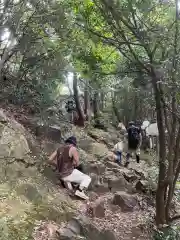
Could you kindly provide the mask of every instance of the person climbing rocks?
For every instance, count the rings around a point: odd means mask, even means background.
[[[128,166],[130,162],[130,157],[132,157],[132,155],[134,152],[136,156],[136,160],[138,164],[140,161],[140,149],[142,142],[142,138],[141,131],[139,127],[135,126],[135,123],[132,121],[131,121],[128,126],[127,132],[128,142],[128,151],[127,151],[125,167],[129,167]]]
[[[49,158],[49,163],[53,165],[56,160],[57,168],[61,181],[62,179],[69,187],[69,183],[74,183],[79,184],[79,188],[75,191],[75,195],[87,201],[88,197],[85,193],[85,190],[88,189],[91,179],[89,176],[76,169],[82,167],[79,163],[79,155],[76,146],[77,146],[77,142],[76,137],[72,136],[66,140],[64,145],[58,148],[57,150],[53,152]]]
[[[121,141],[116,144],[115,145],[108,157],[113,161],[119,164],[120,165],[121,165],[122,159],[122,153],[124,149],[124,145],[125,145],[124,141]]]

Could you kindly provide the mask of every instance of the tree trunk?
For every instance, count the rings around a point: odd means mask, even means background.
[[[95,119],[99,117],[100,113],[99,104],[99,93],[96,91],[95,91],[93,100],[93,104],[94,116]]]
[[[135,92],[134,103],[134,114],[133,119],[136,120],[137,120],[139,115],[138,112],[139,105],[138,101],[139,101],[137,94]]]
[[[165,204],[166,183],[166,170],[167,172],[166,165],[166,147],[165,130],[164,113],[162,104],[160,91],[158,85],[158,81],[160,80],[156,75],[154,69],[151,69],[152,75],[152,82],[154,90],[156,104],[157,122],[159,133],[159,171],[158,186],[156,196],[156,220],[157,226],[160,226],[166,223]]]
[[[118,121],[118,123],[122,121],[122,119],[120,117],[119,112],[116,106],[115,98],[115,94],[114,97],[112,93],[112,105],[114,113]],[[124,116],[124,118],[125,118],[125,117]],[[124,119],[123,118],[123,120],[124,120]],[[123,123],[124,123],[124,122],[123,121]]]
[[[90,114],[91,116],[90,111],[91,113],[90,108],[90,102],[89,89],[87,85],[87,83],[84,90],[84,112],[86,116],[86,120],[89,121],[91,117]]]
[[[104,97],[105,97],[103,92],[101,92],[100,97],[100,110],[103,111],[104,109]]]
[[[81,104],[80,104],[78,92],[77,81],[77,76],[75,72],[74,75],[73,84],[74,98],[76,106],[77,116],[74,123],[79,126],[82,126],[83,128],[84,124],[84,120],[85,122],[84,115]]]
[[[171,102],[171,106],[172,110],[171,115],[171,129],[169,127],[166,110],[167,107],[165,103],[164,96],[161,83],[160,78],[154,69],[151,68],[152,74],[152,81],[154,90],[156,105],[157,121],[159,133],[159,173],[158,186],[156,196],[156,221],[158,228],[164,224],[168,224],[170,219],[170,209],[175,187],[176,182],[178,178],[180,170],[180,162],[179,158],[180,144],[180,128],[179,124],[177,120],[176,111],[176,99],[175,95],[172,95]],[[168,131],[169,138],[168,145],[166,143],[166,136],[165,131],[167,127]],[[166,145],[168,146],[168,156],[167,152]],[[166,158],[169,161],[167,165]]]

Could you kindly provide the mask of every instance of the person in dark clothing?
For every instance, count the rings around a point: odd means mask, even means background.
[[[136,126],[134,122],[130,122],[128,126],[127,132],[128,140],[128,151],[126,156],[126,160],[125,167],[127,167],[128,166],[130,161],[130,157],[132,157],[132,155],[134,152],[136,156],[136,160],[138,164],[140,160],[140,149],[142,142],[142,137],[140,128]]]

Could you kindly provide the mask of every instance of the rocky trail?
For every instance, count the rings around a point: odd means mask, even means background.
[[[155,187],[153,182],[149,181],[148,171],[149,167],[147,161],[142,161],[139,165],[133,161],[127,169],[109,161],[106,159],[108,152],[119,139],[120,137],[114,128],[109,128],[107,132],[91,128],[81,129],[72,126],[62,125],[58,126],[56,122],[51,126],[40,124],[17,118],[1,110],[0,113],[0,156],[1,160],[0,177],[0,208],[1,234],[0,239],[23,240],[27,239],[42,240],[73,240],[77,239],[98,240],[110,240],[151,239],[151,231],[152,220],[154,216],[154,199]],[[89,192],[90,199],[87,203],[69,196],[68,192],[60,186],[57,180],[55,172],[46,165],[47,156],[57,147],[60,141],[60,136],[67,137],[73,134],[77,136],[79,151],[81,160],[84,164],[86,173],[91,176],[92,180]]]

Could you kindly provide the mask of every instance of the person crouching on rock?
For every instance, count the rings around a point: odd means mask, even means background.
[[[91,179],[89,176],[76,169],[80,164],[79,163],[79,155],[76,146],[77,146],[77,142],[76,137],[72,136],[66,140],[64,145],[59,148],[54,152],[53,152],[49,158],[50,163],[52,163],[56,158],[57,162],[57,169],[59,173],[61,180],[68,184],[69,183],[75,183],[79,184],[79,188],[80,189],[76,190],[75,195],[83,199],[88,199],[88,197],[84,192],[89,186]]]

